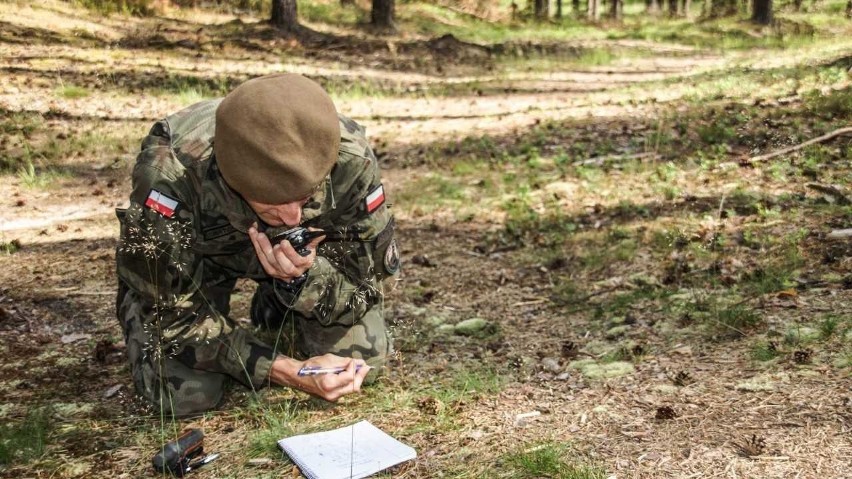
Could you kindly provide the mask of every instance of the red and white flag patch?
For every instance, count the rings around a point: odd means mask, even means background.
[[[385,200],[385,196],[382,184],[379,184],[376,188],[371,191],[366,198],[365,202],[366,208],[367,213],[373,213],[377,209],[384,204]]]
[[[168,218],[172,218],[174,215],[179,205],[178,201],[154,189],[149,192],[148,198],[146,199],[145,206],[159,213]]]

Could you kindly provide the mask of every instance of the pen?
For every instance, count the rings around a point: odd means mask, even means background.
[[[330,367],[308,366],[303,366],[298,372],[298,376],[307,376],[327,374],[339,374],[347,369],[344,367]],[[356,365],[356,373],[361,369],[362,365],[358,364],[360,365]]]

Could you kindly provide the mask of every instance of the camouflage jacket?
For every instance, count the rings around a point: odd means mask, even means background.
[[[238,278],[269,280],[258,259],[246,230],[254,223],[263,224],[243,199],[226,185],[217,169],[212,147],[216,108],[221,100],[204,101],[157,122],[146,137],[132,173],[133,188],[128,209],[118,211],[122,232],[117,250],[117,271],[120,281],[142,299],[145,325],[152,336],[151,344],[193,368],[225,373],[250,386],[261,387],[266,383],[275,351],[228,317],[228,301]],[[325,182],[303,208],[303,225],[337,231],[356,231],[362,241],[320,244],[316,260],[302,288],[293,294],[276,282],[276,295],[294,311],[325,324],[351,324],[381,300],[380,280],[397,272],[398,258],[393,236],[394,223],[384,199],[377,161],[365,137],[363,128],[352,120],[341,116],[341,142],[338,160]]]

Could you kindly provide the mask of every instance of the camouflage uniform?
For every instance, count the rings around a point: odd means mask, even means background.
[[[340,116],[341,141],[338,160],[328,177],[303,208],[303,225],[337,231],[356,231],[362,240],[321,244],[315,261],[301,289],[293,291],[264,272],[246,230],[259,219],[243,199],[223,182],[212,153],[215,111],[221,99],[199,103],[156,123],[144,141],[133,172],[133,188],[128,209],[118,211],[122,231],[117,251],[118,294],[117,313],[125,335],[132,374],[137,391],[167,414],[185,415],[213,408],[221,401],[225,386],[231,378],[254,390],[267,386],[271,364],[278,352],[304,358],[328,353],[363,358],[374,367],[382,365],[392,349],[383,316],[382,280],[396,273],[400,262],[393,237],[394,221],[386,205],[367,207],[366,198],[382,192],[378,164],[359,124]],[[272,347],[229,317],[229,299],[238,278],[251,278],[259,283],[252,305],[252,319],[256,324],[287,325],[291,334],[274,334]],[[159,198],[175,208],[165,211],[151,204],[151,198]]]

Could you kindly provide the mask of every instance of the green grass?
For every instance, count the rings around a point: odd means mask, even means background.
[[[246,455],[250,458],[281,454],[277,446],[277,440],[296,434],[300,423],[298,402],[287,400],[278,404],[270,404],[262,406],[256,404],[247,408],[243,412],[245,419],[255,424],[246,449]]]
[[[448,381],[442,381],[441,387],[434,388],[424,391],[446,405],[450,405],[467,400],[479,395],[488,395],[498,393],[505,384],[505,377],[497,373],[496,369],[488,367],[471,367],[461,367],[452,372]],[[448,411],[452,411],[451,407]]]
[[[106,16],[114,14],[129,15],[138,15],[142,16],[151,14],[152,12],[149,7],[150,2],[147,0],[73,0],[79,5],[91,11],[100,15]]]
[[[40,408],[38,409],[31,409],[20,423],[9,423],[0,425],[0,465],[6,465],[14,463],[24,463],[42,456],[46,452],[47,440],[51,427],[51,413],[49,409]]]
[[[15,239],[10,241],[0,241],[0,253],[5,255],[9,255],[13,254],[17,252],[21,249],[21,244],[19,240]]]
[[[577,455],[567,444],[556,442],[546,442],[539,444],[531,444],[507,456],[505,461],[512,470],[512,477],[521,478],[588,479],[603,479],[607,477],[604,470],[596,466],[586,465],[571,459],[571,455]]]
[[[840,317],[833,315],[827,315],[819,322],[819,328],[822,339],[827,340],[829,339],[837,333],[839,329],[839,327],[842,323],[842,319]]]
[[[745,305],[734,305],[732,306],[722,307],[715,311],[713,316],[711,316],[719,332],[724,336],[734,336],[745,335],[753,328],[763,322],[761,316],[753,309]]]
[[[20,167],[17,173],[18,178],[23,186],[33,189],[39,189],[48,187],[61,175],[51,170],[45,170],[43,171],[37,170],[32,162],[28,161],[24,166]]]
[[[340,2],[334,2],[322,3],[314,1],[307,1],[303,0],[298,2],[298,11],[301,21],[314,22],[338,26],[354,26],[361,22],[369,21],[369,11],[363,10],[359,7],[355,5],[345,8],[341,7]],[[270,10],[263,9],[264,13]]]
[[[247,79],[242,77],[220,76],[207,77],[201,76],[176,74],[170,73],[157,82],[156,88],[152,88],[150,92],[161,96],[168,95],[176,96],[185,106],[204,99],[216,98],[224,96],[240,83]]]
[[[761,342],[754,345],[751,351],[751,357],[755,360],[764,362],[773,360],[781,355],[774,343],[768,342]]]
[[[84,98],[90,95],[90,92],[86,88],[74,85],[61,85],[57,90],[57,96],[67,99],[75,99]]]

